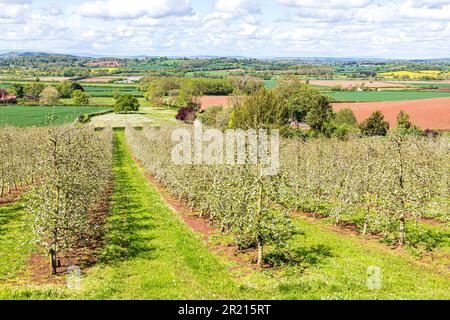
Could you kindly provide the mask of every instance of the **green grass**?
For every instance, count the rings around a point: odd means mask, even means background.
[[[123,133],[116,133],[114,164],[114,179],[115,183],[112,214],[109,220],[107,245],[103,257],[104,263],[94,268],[86,279],[88,298],[149,299],[193,299],[226,298],[236,291],[236,286],[228,273],[224,264],[203,245],[200,237],[183,224],[177,214],[166,205],[154,187],[148,184],[132,159],[125,144]]]
[[[423,264],[415,258],[407,253],[392,249],[374,240],[365,240],[361,237],[330,232],[327,225],[320,221],[309,222],[305,219],[301,219],[296,222],[304,233],[292,241],[293,246],[298,245],[306,252],[312,252],[311,262],[300,279],[290,279],[286,281],[286,293],[292,298],[297,297],[298,291],[302,292],[303,297],[311,298],[352,299],[449,299],[450,275],[443,264],[438,267]],[[376,266],[381,268],[382,276],[382,289],[374,291],[368,290],[366,284],[368,266]]]
[[[57,125],[74,122],[81,113],[92,113],[108,109],[104,107],[80,106],[65,106],[47,107],[43,106],[35,107],[21,106],[13,105],[11,106],[0,106],[0,126],[4,126],[8,125],[18,127],[44,126],[48,124],[49,116],[52,120],[52,124]]]
[[[177,110],[164,108],[156,108],[144,107],[140,109],[141,110],[139,111],[145,113],[147,117],[154,121],[156,123],[161,125],[166,124],[175,124],[178,122],[175,118],[176,114],[177,114]]]
[[[113,85],[108,85],[102,84],[104,85],[84,85],[83,87],[88,94],[92,97],[113,97],[115,93],[124,94],[131,94],[137,97],[143,97],[143,92],[138,90],[137,86],[129,86],[121,85],[123,86]]]
[[[236,264],[208,250],[200,236],[191,231],[161,198],[155,187],[147,182],[140,169],[136,166],[126,145],[123,132],[115,132],[113,175],[115,181],[111,214],[108,219],[106,245],[99,263],[85,273],[82,279],[82,289],[72,291],[60,286],[49,286],[29,285],[18,270],[24,267],[29,247],[24,250],[21,246],[29,236],[29,231],[23,232],[22,226],[26,223],[21,202],[13,206],[0,207],[0,252],[6,255],[6,259],[0,259],[0,298],[27,299],[446,299],[450,299],[450,278],[448,270],[442,265],[425,264],[405,252],[394,250],[374,240],[366,240],[360,237],[331,231],[331,226],[326,222],[304,218],[295,219],[295,224],[302,230],[290,242],[291,248],[295,248],[303,261],[301,265],[260,271],[245,267],[236,268]],[[368,266],[379,266],[382,273],[382,289],[373,291],[366,288]],[[216,243],[226,243],[230,238],[217,234],[212,241]]]
[[[390,101],[395,101],[412,100],[425,99],[446,97],[450,97],[450,92],[439,92],[417,91],[378,91],[356,92],[330,92],[324,93],[334,99],[334,100],[342,102],[348,101],[355,102],[367,102]]]
[[[424,82],[422,83],[408,83],[409,86],[416,87],[428,88],[432,86],[434,87],[443,88],[450,88],[450,83],[436,82]]]
[[[33,247],[28,241],[31,236],[31,229],[26,227],[28,224],[24,211],[24,201],[23,200],[14,204],[2,206],[0,206],[0,283],[4,283],[13,279],[20,273],[25,271],[26,267],[26,260],[29,253],[32,252]]]
[[[276,87],[278,80],[278,78],[274,77],[269,80],[264,80],[264,82],[265,88],[272,89]]]

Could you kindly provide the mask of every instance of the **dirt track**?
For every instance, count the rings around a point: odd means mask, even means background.
[[[413,100],[405,101],[373,102],[355,103],[337,103],[333,104],[334,109],[338,111],[345,108],[349,108],[353,110],[359,122],[363,121],[375,111],[380,110],[384,115],[386,120],[390,122],[391,126],[395,126],[398,113],[402,110],[406,111],[410,116],[410,121],[423,129],[450,129],[450,98],[436,98],[434,99]]]

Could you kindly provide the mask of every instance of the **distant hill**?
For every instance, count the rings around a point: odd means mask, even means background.
[[[0,58],[5,58],[26,57],[49,57],[51,56],[56,57],[54,56],[61,57],[74,57],[76,56],[65,54],[60,54],[45,52],[8,52],[6,53],[0,54]]]
[[[450,63],[450,58],[432,59],[411,59],[364,57],[294,57],[296,56],[288,57],[266,56],[268,57],[259,57],[255,59],[262,60],[287,61],[311,63],[358,62],[385,62],[402,61],[416,63]],[[59,53],[32,51],[10,51],[12,52],[0,53],[0,59],[20,57],[61,57],[80,58],[103,59],[140,59],[162,57],[160,56],[138,55],[103,55],[84,53],[63,54]],[[252,58],[253,57],[239,56],[229,56],[203,55],[183,56],[169,56],[169,58],[180,59],[186,57],[190,59],[208,59],[223,58],[246,59]]]

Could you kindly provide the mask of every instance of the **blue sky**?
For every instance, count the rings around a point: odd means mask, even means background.
[[[450,57],[450,0],[136,0],[0,0],[0,51],[22,50],[47,51],[66,53],[89,53],[103,55],[167,55],[172,56],[209,55],[266,57],[270,56],[325,57],[435,58]]]

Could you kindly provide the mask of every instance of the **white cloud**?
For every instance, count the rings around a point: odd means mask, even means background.
[[[366,7],[374,1],[372,0],[278,0],[278,4],[279,3],[285,6],[303,8],[301,7],[312,8],[333,8],[340,9],[353,8],[357,8]]]
[[[25,0],[0,0],[0,23],[10,23],[15,24],[23,22],[27,13],[31,1]]]
[[[32,3],[32,0],[0,0],[0,4],[28,4]]]
[[[407,1],[412,4],[410,5],[417,8],[423,7],[432,8],[441,8],[441,7],[446,5],[450,5],[450,0],[414,0],[412,1]]]
[[[56,3],[51,3],[53,4],[48,5],[43,8],[43,11],[49,15],[58,16],[56,15],[61,15],[64,13],[64,9],[63,8],[60,4]]]
[[[215,9],[221,12],[232,13],[260,13],[260,6],[258,0],[217,0],[215,3]]]
[[[162,18],[170,16],[180,16],[192,14],[192,9],[188,0],[124,0],[101,0],[103,1],[85,2],[80,6],[78,11],[82,16],[89,17],[112,19],[133,19],[143,17],[158,18]]]
[[[188,0],[72,0],[72,4],[51,10],[39,1],[19,0],[0,0],[0,26],[3,36],[0,40],[1,50],[38,50],[60,52],[91,52],[100,54],[135,55],[145,54],[160,55],[197,55],[201,54],[264,56],[375,56],[388,57],[431,57],[448,56],[450,51],[450,0],[263,0],[204,0],[203,6],[195,13]],[[198,1],[191,1],[196,5],[203,5]],[[56,0],[47,0],[46,5]],[[270,5],[263,1],[273,1]]]

